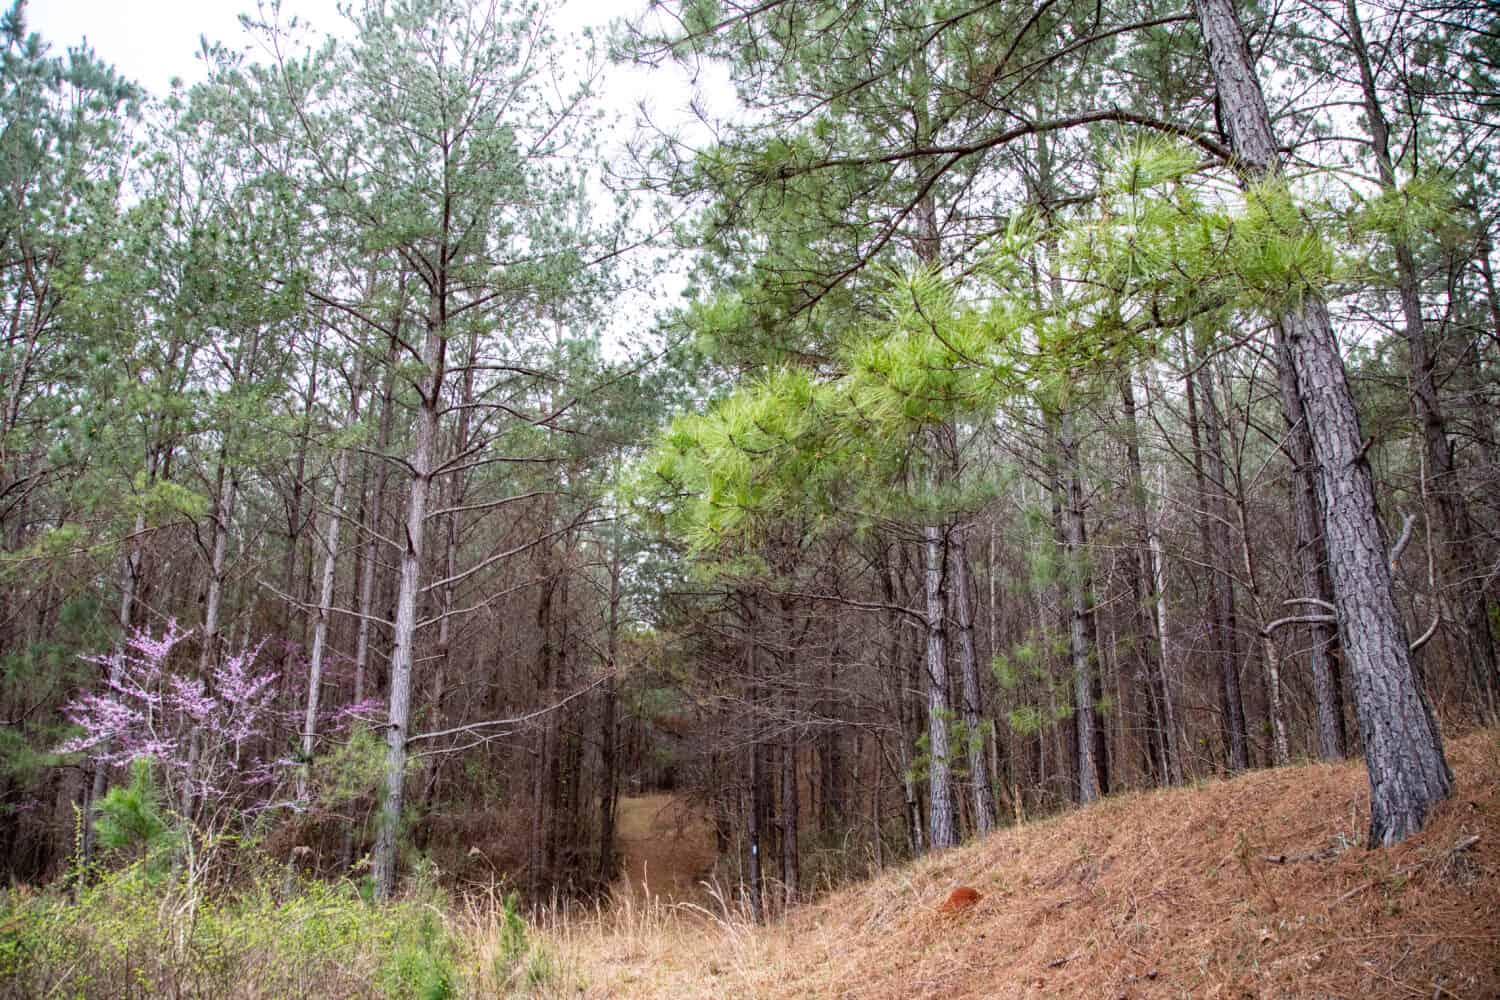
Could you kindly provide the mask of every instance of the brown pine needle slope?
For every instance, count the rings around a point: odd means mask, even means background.
[[[1191,787],[1119,796],[1090,808],[1009,830],[829,896],[769,928],[749,928],[735,915],[646,908],[553,927],[551,939],[567,972],[562,992],[575,996],[761,998],[1198,997],[1500,997],[1500,734],[1490,729],[1449,743],[1458,789],[1421,834],[1391,850],[1364,849],[1369,792],[1361,763],[1301,765]],[[959,885],[973,887],[983,898],[961,914],[938,914],[938,907]]]

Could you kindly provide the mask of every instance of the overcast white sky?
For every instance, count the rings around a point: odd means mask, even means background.
[[[246,40],[239,27],[238,14],[255,10],[257,0],[27,0],[27,19],[30,29],[38,32],[58,50],[86,39],[105,60],[114,64],[123,74],[159,94],[164,93],[172,76],[180,76],[190,83],[202,78],[201,64],[195,59],[201,36],[241,48]],[[557,22],[560,29],[569,30],[586,25],[604,26],[613,18],[634,14],[646,7],[644,0],[565,0]],[[343,22],[337,10],[337,0],[282,0],[283,16],[294,15],[320,29],[339,31]]]

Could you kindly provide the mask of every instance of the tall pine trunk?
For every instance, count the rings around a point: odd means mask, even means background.
[[[950,783],[950,753],[948,737],[949,693],[945,628],[947,609],[947,596],[944,584],[944,531],[941,525],[928,525],[923,528],[925,619],[926,630],[925,685],[927,696],[929,804],[927,837],[929,849],[939,850],[954,846],[956,842]]]
[[[1135,559],[1126,564],[1132,599],[1132,616],[1135,622],[1138,667],[1145,683],[1150,725],[1150,745],[1161,784],[1172,784],[1181,780],[1180,765],[1175,729],[1175,712],[1165,674],[1164,650],[1154,614],[1158,602],[1156,557],[1151,541],[1145,483],[1142,471],[1133,373],[1127,371],[1120,384],[1123,409],[1130,511],[1133,523]]]
[[[955,524],[948,534],[948,558],[953,581],[954,616],[956,620],[962,688],[962,716],[966,736],[975,830],[982,837],[994,828],[995,812],[985,741],[990,738],[982,724],[983,706],[974,628],[972,581],[963,529]]]
[[[1222,727],[1225,734],[1228,766],[1235,772],[1249,768],[1248,735],[1241,687],[1234,580],[1231,570],[1234,561],[1230,532],[1227,474],[1222,445],[1222,423],[1211,373],[1211,359],[1205,356],[1198,359],[1197,381],[1203,478],[1203,508],[1200,514],[1208,542],[1207,552],[1214,594],[1212,628],[1214,654],[1219,673]]]
[[[1088,616],[1091,597],[1086,586],[1086,527],[1084,522],[1082,482],[1078,470],[1079,457],[1074,416],[1066,408],[1058,417],[1056,439],[1062,479],[1059,485],[1061,504],[1061,531],[1064,548],[1063,572],[1065,576],[1069,607],[1068,620],[1069,651],[1072,682],[1076,772],[1076,792],[1079,803],[1095,802],[1103,792],[1096,736],[1097,721],[1093,685],[1093,649],[1089,639]]]
[[[345,448],[340,451],[335,463],[333,492],[323,540],[325,549],[308,671],[308,690],[306,698],[302,736],[303,767],[299,771],[297,782],[297,797],[304,800],[307,795],[307,778],[316,743],[318,713],[320,708],[323,668],[327,645],[340,545],[344,501],[349,473],[350,449]],[[362,364],[351,388],[350,408],[346,428],[358,423],[362,389]]]
[[[427,506],[432,484],[446,345],[441,300],[433,302],[428,320],[422,359],[424,369],[418,384],[419,408],[409,467],[409,486],[404,525],[391,658],[384,783],[372,863],[376,896],[386,900],[394,891],[408,745],[418,599],[425,543]]]
[[[1322,500],[1319,495],[1313,457],[1311,433],[1302,415],[1304,411],[1293,363],[1284,337],[1277,337],[1278,381],[1284,413],[1289,424],[1285,448],[1293,463],[1292,494],[1295,530],[1297,571],[1304,597],[1331,604],[1333,600],[1332,584],[1328,574],[1326,549],[1322,526]],[[1325,760],[1342,759],[1348,752],[1337,628],[1329,623],[1315,622],[1308,625],[1309,659],[1316,707],[1319,755]]]
[[[1370,845],[1395,843],[1420,830],[1434,805],[1451,794],[1453,783],[1434,715],[1416,681],[1404,623],[1395,603],[1385,535],[1377,515],[1373,482],[1358,418],[1326,304],[1315,289],[1306,289],[1301,299],[1280,315],[1277,334],[1285,338],[1305,412],[1286,415],[1294,422],[1305,419],[1312,434],[1314,454],[1325,500],[1323,516],[1340,630],[1349,662],[1371,790]],[[1232,147],[1240,166],[1254,179],[1274,178],[1281,167],[1270,118],[1232,0],[1194,0]]]
[[[1457,470],[1434,372],[1436,361],[1429,345],[1421,305],[1418,272],[1411,244],[1399,233],[1392,238],[1404,332],[1410,355],[1411,397],[1423,438],[1428,475],[1427,492],[1436,500],[1442,539],[1441,564],[1458,608],[1457,621],[1464,639],[1464,650],[1490,721],[1496,720],[1496,688],[1500,681],[1483,584],[1486,574]],[[1389,127],[1382,110],[1356,2],[1345,0],[1347,28],[1359,71],[1367,121],[1381,185],[1390,192],[1396,191],[1397,179],[1390,149]]]

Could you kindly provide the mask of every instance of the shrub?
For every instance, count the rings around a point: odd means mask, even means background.
[[[239,892],[211,898],[196,891],[185,873],[154,875],[142,861],[106,875],[71,898],[57,891],[33,894],[13,890],[0,897],[0,998],[58,995],[82,997],[161,996],[232,997],[390,997],[405,1000],[439,1000],[459,995],[464,985],[459,973],[470,949],[428,900],[406,899],[377,907],[364,902],[352,884],[293,880],[289,889],[284,868],[269,863]]]

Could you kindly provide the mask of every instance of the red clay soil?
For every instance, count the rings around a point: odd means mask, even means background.
[[[969,909],[975,906],[983,899],[983,895],[971,887],[961,886],[952,891],[944,902],[938,906],[937,911],[941,914],[955,914]]]
[[[1369,786],[1361,763],[1315,764],[1261,771],[1196,787],[1123,795],[1063,816],[1008,830],[804,907],[768,933],[784,939],[770,970],[702,980],[703,996],[897,998],[1063,997],[1112,998],[1455,998],[1489,1000],[1500,997],[1500,732],[1491,729],[1448,743],[1458,788],[1420,834],[1391,849],[1365,849]],[[955,883],[983,896],[957,921],[935,911]]]

